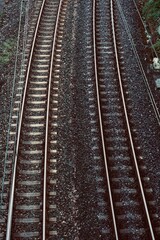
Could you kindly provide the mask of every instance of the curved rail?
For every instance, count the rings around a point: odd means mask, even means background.
[[[99,124],[101,136],[102,147],[104,160],[105,166],[106,176],[108,189],[110,202],[112,215],[114,228],[115,234],[115,239],[117,240],[119,239],[118,234],[117,225],[116,220],[114,207],[112,194],[110,180],[108,166],[106,152],[105,141],[104,137],[103,126],[101,110],[100,98],[99,91],[98,77],[97,66],[97,61],[96,44],[96,5],[95,0],[93,2],[93,40],[94,58],[94,64],[95,76],[96,86],[97,102],[98,108]]]
[[[43,191],[43,240],[47,239],[46,238],[45,235],[46,237],[46,201],[47,183],[47,167],[48,149],[48,134],[49,118],[50,104],[51,88],[52,74],[53,66],[53,62],[55,50],[56,39],[58,27],[58,23],[59,21],[61,8],[63,0],[60,0],[57,16],[54,33],[54,35],[52,47],[51,63],[50,68],[49,76],[48,93],[47,104],[46,119],[46,123],[45,140],[45,148],[44,165],[44,174]]]
[[[20,114],[19,123],[17,134],[17,138],[15,154],[14,164],[13,169],[12,182],[10,194],[9,205],[8,216],[7,227],[6,236],[6,240],[10,240],[11,238],[12,221],[13,211],[14,196],[15,188],[16,177],[17,165],[18,154],[19,148],[20,138],[22,123],[23,114],[24,110],[24,106],[25,102],[27,89],[29,76],[31,65],[32,58],[37,34],[40,21],[44,7],[45,1],[47,0],[43,0],[39,14],[37,21],[37,22],[31,48],[30,55],[28,63],[27,71],[25,81],[24,92],[22,102],[21,110]]]
[[[133,141],[131,130],[128,115],[126,105],[123,88],[122,80],[120,70],[118,54],[116,39],[116,36],[114,22],[113,2],[112,0],[111,0],[111,16],[112,26],[113,38],[115,54],[117,68],[120,90],[122,98],[123,105],[126,122],[131,147],[134,161],[137,175],[140,189],[144,206],[147,219],[151,235],[152,239],[154,240],[155,238],[151,221],[147,204],[144,192],[143,185],[141,179],[140,173],[137,160],[136,154]]]

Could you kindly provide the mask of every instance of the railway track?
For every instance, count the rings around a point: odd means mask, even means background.
[[[151,200],[152,190],[149,186],[149,179],[146,177],[144,172],[145,166],[139,162],[142,160],[138,153],[138,149],[132,136],[132,130],[130,125],[127,104],[127,98],[126,89],[127,81],[125,78],[125,66],[123,66],[123,55],[121,43],[118,40],[118,27],[116,21],[114,1],[101,2],[99,1],[94,1],[93,6],[93,32],[94,54],[95,74],[96,84],[97,100],[101,138],[103,150],[103,156],[105,165],[108,190],[112,214],[113,229],[114,229],[112,233],[116,239],[128,239],[129,237],[132,239],[157,239],[159,232],[157,216],[153,210],[155,202]]]
[[[12,176],[10,196],[8,211],[8,219],[7,224],[6,239],[20,239],[28,237],[31,239],[43,239],[56,237],[57,233],[55,226],[56,222],[56,206],[54,201],[56,194],[55,188],[56,182],[56,144],[57,130],[58,91],[61,54],[63,31],[67,6],[67,1],[58,0],[52,1],[48,0],[44,0],[41,5],[32,43],[27,66],[23,96],[19,123],[17,137],[16,149]]]
[[[93,35],[89,32],[88,36],[88,68],[90,72],[88,83],[91,95],[90,100],[91,130],[93,138],[93,152],[97,186],[97,192],[99,199],[97,210],[98,214],[96,225],[92,228],[97,234],[96,239],[153,239],[158,239],[160,229],[155,211],[149,179],[146,175],[146,168],[133,135],[133,130],[130,124],[127,94],[127,80],[125,74],[125,67],[123,63],[123,48],[118,38],[119,32],[116,16],[116,9],[112,0],[94,0],[87,3],[87,14],[93,21],[92,29]],[[70,227],[70,219],[65,219],[65,216],[58,216],[57,211],[57,185],[57,168],[58,148],[57,144],[59,95],[59,83],[61,67],[61,54],[68,0],[43,0],[38,16],[37,24],[32,30],[34,34],[31,48],[28,49],[29,54],[20,116],[12,177],[11,191],[8,209],[7,231],[0,235],[3,239],[58,239],[59,235],[64,236],[63,232],[58,234],[58,228],[67,232]],[[68,194],[72,195],[72,199],[68,196],[68,201],[72,201],[72,210],[75,215],[72,221],[76,221],[72,231],[76,236],[91,237],[90,233],[84,233],[82,228],[87,229],[83,224],[84,204],[76,203],[84,199],[78,199],[80,194],[84,197],[83,190],[78,190],[87,186],[83,182],[78,189],[75,181],[88,181],[84,172],[84,176],[79,176],[77,172],[78,165],[82,171],[86,171],[87,167],[80,166],[87,164],[83,160],[78,163],[75,151],[70,165],[74,165],[73,180],[72,192],[68,189]],[[70,73],[72,86],[74,83],[74,60],[72,60]],[[72,34],[74,35],[72,44],[75,44],[77,27],[73,26]],[[59,206],[58,212],[65,212],[65,206]],[[74,149],[78,149],[73,137],[72,141]],[[76,20],[77,9],[73,14],[74,24]],[[62,224],[59,220],[64,220],[66,226],[57,226]],[[0,220],[5,230],[5,220]],[[88,199],[88,207],[90,202],[94,205],[94,201]],[[101,170],[101,159],[103,159],[103,169]],[[95,86],[93,82],[93,72],[95,76]],[[77,1],[74,6],[79,6]],[[69,164],[68,159],[64,164]],[[6,199],[8,194],[3,194]],[[95,108],[99,110],[95,114]],[[10,170],[7,176],[10,177]],[[98,233],[101,227],[101,234]],[[60,169],[65,171],[65,167]],[[60,200],[62,205],[64,201]],[[103,177],[105,180],[102,184]],[[80,221],[77,216],[81,217]],[[72,131],[76,134],[76,130]]]

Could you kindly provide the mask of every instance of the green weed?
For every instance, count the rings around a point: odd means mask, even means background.
[[[160,40],[159,38],[153,46],[155,48],[156,52],[160,54]]]
[[[13,39],[8,39],[0,45],[0,64],[2,65],[7,64],[10,60],[12,56],[14,47],[15,45],[15,40]]]

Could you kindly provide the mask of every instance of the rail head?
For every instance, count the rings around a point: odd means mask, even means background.
[[[117,240],[119,239],[118,234],[118,230],[116,221],[116,217],[114,207],[112,194],[111,187],[109,172],[108,166],[108,162],[106,152],[105,141],[103,125],[101,109],[100,96],[99,92],[100,92],[99,88],[98,77],[98,73],[97,69],[98,69],[97,59],[96,40],[96,0],[94,0],[93,3],[93,42],[94,60],[94,65],[95,77],[96,87],[97,103],[99,120],[99,124],[101,137],[102,148],[104,161],[105,167],[106,177],[108,189],[109,197],[111,208],[113,223],[114,228],[115,238]],[[112,2],[112,1],[113,0],[109,1]]]
[[[53,40],[52,47],[52,51],[51,55],[49,75],[48,90],[47,105],[46,116],[46,120],[45,139],[45,146],[44,165],[44,170],[43,191],[43,224],[42,235],[42,239],[45,240],[46,238],[46,206],[47,182],[47,169],[48,151],[48,141],[49,123],[49,118],[50,106],[51,88],[52,76],[54,57],[55,53],[56,41],[58,30],[58,25],[60,17],[60,14],[62,6],[64,0],[60,0],[58,9],[57,14],[55,26]]]
[[[116,33],[114,19],[114,12],[113,1],[111,0],[111,17],[112,31],[114,47],[116,62],[118,77],[118,78],[120,89],[123,105],[124,112],[125,116],[128,133],[131,147],[133,158],[137,175],[139,185],[143,203],[147,219],[148,225],[149,227],[152,240],[155,240],[155,238],[152,224],[149,212],[145,195],[142,182],[139,168],[135,149],[132,134],[129,119],[127,109],[124,93],[122,80],[120,67],[118,54],[118,50],[116,38]]]

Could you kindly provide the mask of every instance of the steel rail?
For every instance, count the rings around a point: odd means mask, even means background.
[[[112,194],[111,187],[110,179],[109,175],[108,164],[106,153],[105,141],[104,137],[104,133],[103,126],[101,109],[100,96],[99,91],[100,93],[98,81],[97,63],[97,59],[96,42],[96,4],[95,6],[96,2],[95,0],[93,2],[93,41],[94,59],[94,64],[95,76],[96,88],[97,102],[98,108],[99,124],[101,136],[102,147],[103,151],[103,155],[105,166],[106,175],[108,190],[110,202],[112,215],[113,221],[114,230],[115,234],[115,239],[117,240],[119,239],[118,234],[116,219],[114,207]]]
[[[14,163],[13,170],[12,179],[12,183],[10,192],[9,207],[8,212],[7,227],[6,236],[6,240],[10,240],[11,238],[12,221],[13,213],[13,208],[14,198],[15,188],[16,176],[17,166],[18,154],[19,150],[20,136],[21,132],[23,115],[27,89],[29,76],[31,64],[33,53],[34,48],[37,34],[39,25],[43,10],[44,6],[46,0],[43,0],[37,21],[37,22],[31,48],[30,55],[27,68],[27,72],[26,74],[24,90],[22,102],[20,116],[19,120],[19,124],[17,134],[17,139],[16,146]]]
[[[56,41],[58,26],[59,21],[60,17],[60,13],[63,0],[60,0],[58,9],[57,14],[56,22],[55,27],[53,41],[52,47],[51,62],[49,74],[48,94],[47,103],[46,119],[46,123],[45,140],[45,148],[44,165],[44,174],[43,191],[43,240],[47,239],[46,238],[46,207],[47,189],[47,168],[48,150],[48,137],[49,119],[50,105],[51,89],[52,75],[53,67],[53,63],[55,51]]]
[[[149,227],[152,240],[156,240],[155,239],[154,233],[152,225],[148,208],[142,183],[137,159],[133,141],[130,125],[127,110],[126,105],[123,88],[122,80],[120,70],[118,53],[116,39],[115,27],[114,22],[114,15],[113,4],[113,0],[111,0],[111,18],[112,30],[114,47],[116,62],[118,77],[120,89],[121,94],[122,98],[123,105],[126,122],[129,138],[133,156],[135,166],[139,184],[140,189],[144,206],[145,211]]]

